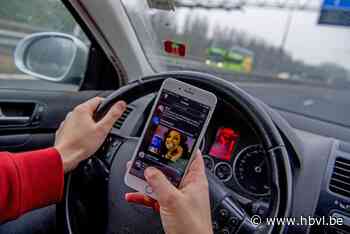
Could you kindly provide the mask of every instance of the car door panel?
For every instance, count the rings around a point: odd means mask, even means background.
[[[77,105],[91,98],[99,95],[101,91],[83,91],[79,92],[61,91],[44,91],[16,90],[0,89],[0,108],[2,108],[2,113],[0,113],[0,151],[6,151],[15,152],[38,149],[48,147],[53,145],[55,132],[67,114]],[[21,117],[24,120],[21,122]],[[11,117],[13,120],[11,123]]]
[[[55,134],[53,133],[41,134],[43,133],[34,133],[32,134],[17,134],[0,136],[0,151],[19,152],[38,149],[46,148],[52,146],[54,142]]]

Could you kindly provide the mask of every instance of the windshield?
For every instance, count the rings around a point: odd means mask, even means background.
[[[251,0],[236,1],[230,0],[210,0],[205,1],[187,0],[176,0],[175,12],[156,9],[150,9],[146,0],[123,0],[124,5],[150,62],[157,71],[177,70],[181,69],[205,71],[231,79],[260,79],[278,81],[282,82],[288,80],[342,87],[350,84],[350,47],[348,42],[350,37],[349,27],[325,24],[320,18],[325,18],[320,11],[322,4],[321,0],[284,0],[278,1],[268,0],[261,3]]]

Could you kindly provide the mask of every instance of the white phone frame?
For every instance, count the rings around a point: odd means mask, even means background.
[[[206,131],[211,118],[217,103],[217,97],[212,93],[199,88],[177,80],[172,78],[167,78],[163,83],[159,91],[145,126],[132,158],[132,164],[136,157],[146,132],[150,123],[156,107],[160,98],[160,95],[164,89],[175,93],[189,99],[200,103],[206,105],[210,107],[210,109],[205,122],[194,147],[188,164],[187,164],[184,175],[187,173],[188,169],[192,162],[201,142],[204,135]],[[128,168],[125,175],[124,180],[126,185],[155,199],[157,199],[152,189],[145,180],[142,179],[129,173],[131,168]],[[181,178],[180,187],[182,182],[184,176]]]

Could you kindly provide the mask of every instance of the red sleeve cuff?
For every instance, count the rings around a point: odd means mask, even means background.
[[[19,179],[18,172],[11,156],[12,155],[3,151],[0,155],[0,224],[5,221],[18,217],[19,207],[20,190],[19,187]]]
[[[64,173],[62,161],[59,153],[54,147],[42,150],[15,154],[12,157],[19,173],[20,189],[20,197],[19,214],[23,214],[27,211],[37,208],[44,207],[48,205],[56,203],[62,200],[64,188]]]

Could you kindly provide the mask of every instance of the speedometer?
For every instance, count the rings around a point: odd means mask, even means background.
[[[270,175],[268,162],[267,157],[261,145],[252,145],[242,150],[237,156],[233,164],[233,169],[234,177],[237,183],[243,191],[249,194],[257,196],[264,196],[270,194]]]

